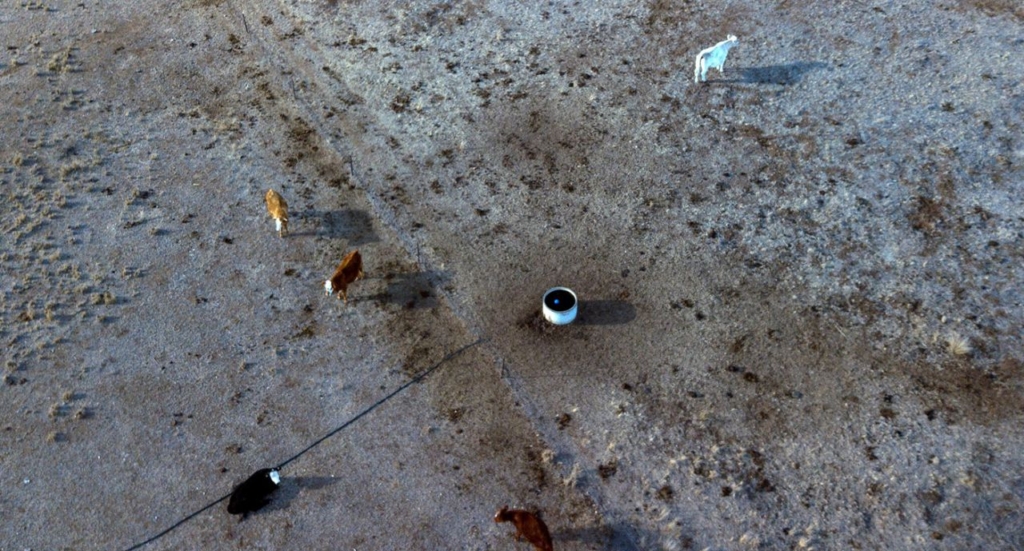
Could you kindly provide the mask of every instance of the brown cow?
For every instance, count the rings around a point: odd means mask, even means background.
[[[324,285],[327,297],[336,292],[337,292],[339,297],[347,304],[347,289],[348,285],[355,281],[364,277],[360,252],[358,250],[354,250],[343,258],[337,269],[330,279],[326,280]]]
[[[551,537],[547,527],[537,514],[524,510],[510,509],[506,505],[494,515],[495,522],[512,522],[516,529],[516,540],[520,542],[524,536],[534,547],[536,551],[554,551]]]

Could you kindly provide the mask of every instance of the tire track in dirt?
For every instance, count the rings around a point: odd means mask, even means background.
[[[359,181],[377,177],[372,166],[360,166],[359,160],[376,159],[374,166],[399,166],[404,162],[391,154],[386,133],[371,114],[363,112],[358,94],[346,89],[335,94],[345,105],[344,114],[329,109],[323,114],[344,129],[339,133],[332,133],[318,122],[318,104],[327,91],[341,84],[317,58],[318,48],[312,43],[303,43],[304,48],[274,45],[281,40],[267,24],[254,25],[253,21],[268,21],[262,14],[271,12],[259,2],[247,2],[239,5],[239,17],[271,59],[277,57],[281,66],[289,67],[290,81],[282,85],[293,91],[294,107],[304,115],[303,119],[294,118],[289,133],[310,144],[319,143],[331,151],[321,151],[322,158],[334,157],[316,169],[322,176],[345,167],[347,173],[344,179],[336,184],[329,180],[328,186],[363,193],[371,211],[401,242],[411,263],[425,275],[420,284],[438,295],[443,305],[454,314],[468,334],[467,339],[482,338],[482,324],[467,305],[463,304],[448,286],[443,266],[429,251],[422,250],[414,228],[404,228],[388,202]],[[540,450],[526,454],[538,463],[534,469],[539,473],[555,467],[559,479],[567,480],[575,476],[571,469],[580,453],[574,442],[559,431],[555,421],[544,418],[528,393],[519,375],[507,367],[496,347],[484,344],[490,365],[500,366],[501,378],[507,386],[516,406],[529,420],[549,451],[559,460],[555,465],[541,458]],[[615,548],[634,548],[639,537],[620,514],[609,506],[609,498],[598,484],[589,484],[577,488],[596,508],[605,526],[614,526],[610,543]],[[442,394],[460,395],[465,392],[460,387],[470,382],[452,374],[440,374],[460,383],[447,385]],[[407,334],[417,326],[417,322],[399,321],[393,335]],[[302,34],[297,27],[284,35],[289,45],[302,43]],[[308,52],[310,57],[303,57],[298,51]],[[608,528],[597,531],[609,534]],[[539,475],[541,482],[548,475]]]

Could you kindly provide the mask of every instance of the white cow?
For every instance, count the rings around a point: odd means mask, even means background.
[[[721,72],[723,72],[725,62],[730,48],[736,45],[739,39],[734,35],[728,35],[727,39],[711,47],[702,50],[696,57],[694,78],[695,83],[706,80],[707,71],[712,68],[716,68]]]

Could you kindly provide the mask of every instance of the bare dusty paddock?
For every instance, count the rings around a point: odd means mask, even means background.
[[[241,522],[218,504],[143,547],[156,549],[525,549],[493,515],[503,505],[540,511],[559,549],[1011,549],[1024,547],[1024,348],[1021,344],[1024,217],[1024,12],[1014,2],[706,3],[675,1],[573,3],[210,0],[179,2],[8,2],[1,6],[0,251],[4,382],[0,394],[0,549],[128,549],[223,496],[255,470],[287,462],[271,505]],[[540,317],[540,296],[555,284],[573,288],[581,300],[578,321],[556,329]],[[359,248],[367,277],[348,287],[348,304],[324,295],[323,283],[346,252]],[[693,55],[731,34],[739,36],[722,73],[693,84]],[[280,238],[262,202],[268,187],[289,202],[289,235]],[[299,457],[297,453],[408,383],[404,390]]]

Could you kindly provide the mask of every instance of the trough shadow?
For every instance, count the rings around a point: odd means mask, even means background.
[[[590,301],[580,301],[576,323],[582,325],[620,325],[628,323],[636,318],[636,309],[632,304],[619,300],[594,300]]]
[[[437,306],[437,298],[436,287],[445,285],[450,278],[449,272],[432,271],[392,274],[388,274],[382,277],[387,283],[384,291],[373,295],[357,297],[357,300],[376,301],[401,305],[407,309],[422,308],[432,308]],[[349,301],[353,301],[353,296],[350,290]]]
[[[740,77],[732,79],[718,79],[708,82],[758,84],[773,84],[786,86],[795,84],[801,81],[808,72],[830,67],[826,63],[814,61],[812,62],[799,62],[758,67],[738,67],[731,70],[727,68],[726,71],[733,73],[738,72]]]
[[[291,235],[302,236],[320,236],[334,239],[339,238],[348,239],[348,247],[357,247],[363,244],[377,242],[380,238],[374,233],[372,217],[365,211],[352,209],[330,210],[319,210],[311,209],[295,213],[295,218],[299,231],[290,232]]]

